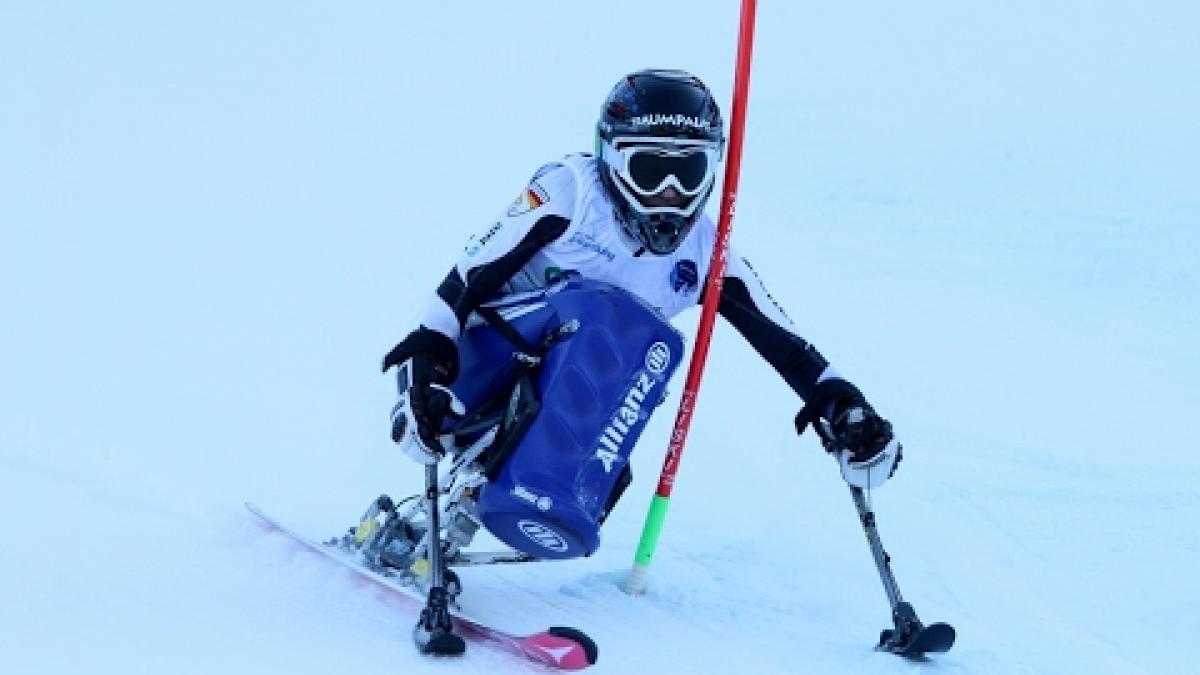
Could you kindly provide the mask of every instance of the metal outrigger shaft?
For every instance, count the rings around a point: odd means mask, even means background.
[[[911,604],[904,600],[890,566],[891,559],[882,544],[877,528],[875,515],[868,504],[863,489],[855,486],[849,486],[863,528],[873,555],[880,578],[891,605],[894,628],[882,631],[876,649],[911,657],[918,657],[931,652],[938,653],[948,651],[952,646],[956,636],[954,628],[947,623],[936,623],[929,626],[922,624]]]

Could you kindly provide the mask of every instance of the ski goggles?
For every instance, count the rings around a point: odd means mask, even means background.
[[[713,141],[680,139],[649,140],[644,137],[618,137],[609,142],[604,142],[602,150],[606,163],[634,192],[643,197],[653,197],[670,186],[686,197],[696,197],[713,185],[717,166],[721,160],[722,144]]]

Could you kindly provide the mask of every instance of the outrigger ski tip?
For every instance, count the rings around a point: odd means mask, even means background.
[[[903,639],[894,631],[889,629],[882,631],[877,649],[881,651],[885,651],[911,658],[920,658],[931,653],[943,653],[947,651],[953,646],[956,636],[955,630],[951,625],[944,623],[936,623],[922,628]]]
[[[462,637],[454,633],[453,623],[449,610],[447,593],[445,587],[437,586],[430,589],[426,607],[422,612],[419,620],[413,630],[413,639],[422,654],[440,656],[457,656],[465,653],[466,645]]]
[[[926,626],[922,624],[909,603],[901,602],[897,607],[893,617],[896,628],[882,631],[876,649],[911,658],[920,658],[929,653],[944,653],[952,647],[956,636],[954,628],[946,623],[937,623]]]

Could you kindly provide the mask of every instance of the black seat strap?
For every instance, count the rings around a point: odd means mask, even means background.
[[[527,356],[540,359],[543,355],[540,349],[533,345],[505,319],[501,317],[499,313],[493,306],[480,306],[474,311],[491,325],[506,339]]]

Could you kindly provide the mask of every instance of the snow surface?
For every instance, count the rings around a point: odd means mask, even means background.
[[[1200,459],[1196,455],[1200,218],[1200,11],[1191,1],[923,2],[761,3],[743,178],[734,238],[805,333],[893,419],[908,451],[897,478],[873,497],[901,587],[925,619],[953,621],[961,636],[953,652],[921,665],[871,651],[888,609],[842,481],[812,438],[795,439],[790,422],[799,402],[728,326],[720,325],[648,596],[631,598],[616,588],[629,566],[668,435],[675,401],[658,413],[635,455],[635,480],[590,560],[466,573],[469,605],[477,614],[532,629],[563,622],[588,630],[602,647],[596,673],[1196,673],[1190,647],[1200,634]],[[590,146],[598,103],[620,74],[648,65],[691,68],[729,100],[738,3],[606,3],[0,2],[0,532],[0,673],[522,673],[526,665],[480,648],[449,664],[413,654],[409,616],[256,526],[241,505],[248,498],[316,537],[340,532],[377,493],[408,494],[420,476],[385,435],[393,382],[376,371],[379,356],[401,337],[471,231],[488,223],[541,162]]]

